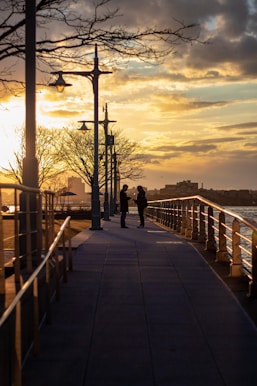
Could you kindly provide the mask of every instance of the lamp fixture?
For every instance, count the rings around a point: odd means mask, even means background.
[[[86,121],[79,121],[77,122],[82,122],[82,126],[77,130],[81,131],[84,135],[87,131],[91,131],[90,130],[86,125]]]
[[[60,72],[55,73],[58,74],[58,78],[54,83],[50,83],[49,86],[53,86],[56,87],[57,91],[60,93],[62,93],[63,92],[65,87],[68,87],[73,85],[69,83],[66,83],[64,79],[63,80],[62,71],[58,71]]]

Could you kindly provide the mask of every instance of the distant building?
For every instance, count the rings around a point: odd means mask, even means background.
[[[68,178],[68,190],[76,194],[73,196],[72,197],[72,201],[76,202],[80,202],[85,200],[86,196],[85,187],[85,183],[82,182],[81,178],[72,176]]]
[[[153,190],[149,190],[147,195],[149,201],[153,200],[175,198],[191,196],[200,195],[203,197],[220,205],[229,206],[238,206],[257,205],[257,191],[253,191],[245,189],[238,189],[224,190],[204,189],[202,182],[200,188],[198,187],[198,183],[190,180],[185,180],[174,184],[168,184],[163,188],[159,190],[155,189]]]
[[[199,190],[198,189],[198,183],[196,182],[191,182],[191,180],[185,180],[187,181],[178,182],[174,185],[165,185],[165,187],[161,189],[160,190],[160,197],[165,198],[172,198],[188,196],[197,195]]]
[[[199,192],[200,195],[210,200],[218,203],[221,205],[232,205],[230,206],[237,205],[235,206],[242,205],[256,205],[256,202],[254,192],[245,189],[237,190],[217,190],[209,189],[211,190],[201,189]]]

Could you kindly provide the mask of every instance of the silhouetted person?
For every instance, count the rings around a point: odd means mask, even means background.
[[[144,226],[144,211],[147,206],[147,200],[145,194],[145,192],[142,186],[138,186],[137,189],[138,190],[137,199],[133,201],[137,204],[139,217],[140,219],[140,225],[137,227],[139,228],[143,228]]]
[[[120,222],[121,228],[128,228],[126,225],[125,221],[126,217],[126,213],[128,212],[128,199],[129,201],[130,197],[128,197],[126,192],[128,188],[128,185],[124,184],[122,189],[120,192],[120,209],[121,215]]]

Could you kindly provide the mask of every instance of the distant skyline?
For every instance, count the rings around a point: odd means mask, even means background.
[[[257,11],[257,0],[216,0],[200,2],[196,0],[140,0],[111,0],[110,7],[118,7],[122,16],[115,19],[116,23],[131,27],[161,25],[172,25],[176,19],[187,23],[200,23],[200,40],[209,40],[209,44],[180,44],[175,47],[175,52],[167,58],[162,65],[156,66],[134,60],[120,62],[109,68],[114,73],[100,77],[100,107],[108,102],[109,118],[117,121],[112,127],[122,130],[125,136],[139,142],[146,160],[144,170],[145,177],[139,181],[126,181],[131,187],[140,184],[150,189],[156,189],[185,180],[196,182],[208,189],[246,189],[257,190]],[[37,94],[37,123],[51,128],[74,127],[78,121],[84,119],[93,120],[93,96],[90,82],[84,79],[68,77],[65,79],[74,85],[58,95],[53,88],[39,86]],[[22,96],[1,97],[0,108],[1,130],[1,145],[0,165],[6,164],[16,145],[14,129],[24,124],[24,100]],[[100,54],[99,65],[107,64],[107,59]],[[44,80],[46,85],[50,79],[46,74]],[[102,111],[99,107],[100,119],[104,118]],[[17,68],[21,73],[23,68]]]
[[[195,181],[189,180],[193,183],[198,183],[198,190],[199,189],[211,190],[216,191],[224,191],[237,190],[235,191],[246,190],[253,191],[257,192],[257,189],[237,189],[233,188],[229,189],[222,189],[224,188],[216,189],[211,187],[207,188],[205,187],[197,181]],[[175,185],[180,182],[184,182],[182,181],[178,181],[170,184],[168,183],[164,185],[159,188],[149,188],[145,185],[142,186],[148,190],[146,191],[152,191],[156,190],[159,191],[166,188],[166,186]],[[132,181],[132,184],[130,181],[129,185],[128,190],[129,191],[137,188],[138,184]],[[121,183],[121,187],[123,184],[124,183]]]

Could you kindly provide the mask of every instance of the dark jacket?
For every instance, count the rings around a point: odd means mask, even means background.
[[[137,195],[137,199],[135,201],[136,205],[137,203],[138,209],[143,209],[147,207],[147,200],[145,196],[145,192],[139,192]]]
[[[131,198],[127,196],[126,192],[122,189],[120,192],[120,212],[128,212],[128,200]]]

